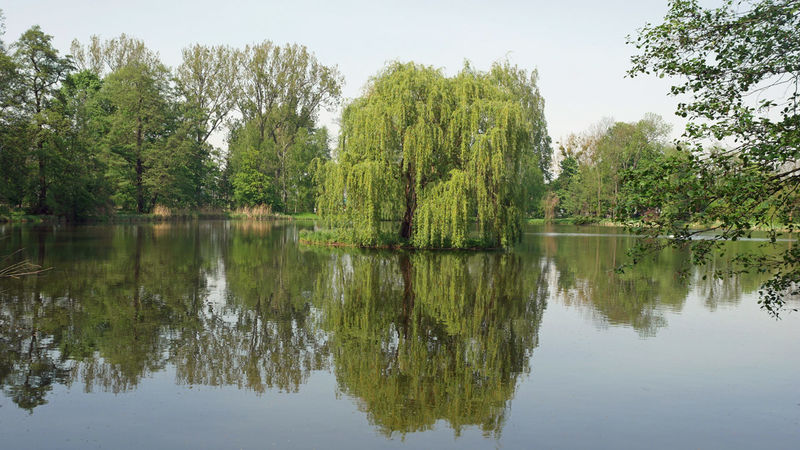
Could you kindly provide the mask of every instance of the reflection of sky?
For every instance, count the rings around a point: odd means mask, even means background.
[[[92,448],[264,448],[372,448],[408,446],[416,448],[453,448],[499,446],[510,448],[794,448],[800,437],[800,392],[797,387],[800,365],[800,315],[786,314],[777,322],[757,308],[757,292],[742,292],[741,285],[731,285],[737,298],[726,302],[731,289],[720,292],[693,273],[686,293],[676,305],[653,302],[653,314],[661,319],[656,333],[645,333],[624,322],[603,321],[602,310],[592,310],[592,302],[578,306],[565,300],[557,279],[576,266],[575,256],[595,259],[595,246],[604,257],[608,242],[601,238],[575,242],[575,237],[561,236],[561,266],[540,245],[523,254],[527,276],[547,283],[547,299],[527,375],[518,377],[497,442],[487,439],[477,427],[465,427],[457,440],[448,424],[441,420],[432,430],[387,440],[368,419],[362,400],[342,393],[335,376],[327,370],[312,371],[295,392],[273,388],[260,393],[231,386],[185,385],[171,361],[162,369],[144,374],[133,389],[117,394],[96,389],[86,394],[79,380],[70,387],[55,383],[46,403],[30,414],[14,405],[8,396],[0,394],[0,429],[3,435],[2,448]],[[204,300],[212,317],[224,316],[229,324],[236,306],[225,302],[234,283],[224,280],[229,270],[220,262],[208,277]],[[580,286],[591,287],[590,264],[575,275]],[[342,249],[343,270],[352,271],[351,255]],[[527,235],[523,244],[539,244],[549,237]],[[653,270],[674,270],[665,265]],[[615,239],[610,229],[606,238]]]
[[[669,324],[651,338],[642,339],[629,327],[597,328],[577,311],[558,302],[548,302],[528,376],[520,378],[498,443],[487,441],[476,427],[465,428],[457,440],[448,426],[440,422],[433,430],[388,440],[378,433],[359,409],[359,400],[338,393],[335,376],[326,371],[312,373],[296,394],[269,390],[260,395],[234,387],[176,386],[173,366],[142,380],[135,391],[115,395],[107,392],[83,393],[79,383],[70,388],[55,384],[46,406],[35,409],[32,415],[14,406],[6,396],[0,396],[0,414],[4,443],[9,448],[46,448],[55,435],[60,448],[112,447],[117,448],[163,447],[168,448],[383,448],[396,447],[429,448],[468,448],[500,445],[505,448],[793,448],[800,438],[800,394],[796,385],[800,364],[795,355],[800,354],[800,316],[793,314],[777,322],[760,312],[752,294],[737,305],[710,311],[701,297],[692,292],[681,311],[663,311]]]
[[[653,78],[624,78],[633,48],[625,44],[625,37],[648,22],[658,22],[666,11],[666,0],[545,2],[541,1],[431,1],[378,2],[363,0],[314,2],[214,1],[209,0],[169,1],[144,0],[137,2],[103,1],[12,0],[3,3],[8,29],[4,41],[11,42],[32,24],[40,24],[44,31],[54,36],[55,46],[67,52],[72,38],[86,43],[92,33],[108,39],[123,32],[139,37],[160,54],[165,63],[173,67],[180,62],[180,48],[194,42],[240,46],[266,39],[279,43],[297,42],[308,46],[324,64],[337,64],[346,78],[345,97],[358,97],[365,82],[390,60],[409,60],[444,68],[450,75],[460,69],[465,59],[470,59],[478,69],[487,69],[491,62],[507,56],[511,61],[527,69],[538,68],[550,134],[556,142],[571,132],[583,131],[606,115],[622,121],[636,121],[649,111],[659,114],[672,123],[679,124],[673,112],[677,102],[667,96],[669,82]],[[325,113],[321,119],[335,130],[337,113]]]

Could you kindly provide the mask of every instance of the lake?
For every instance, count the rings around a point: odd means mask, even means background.
[[[688,252],[667,251],[620,275],[613,272],[634,240],[619,229],[563,226],[528,226],[522,243],[509,252],[399,252],[299,246],[298,231],[314,225],[300,222],[198,221],[136,225],[66,226],[0,226],[0,256],[22,248],[25,257],[49,270],[38,276],[0,282],[0,447],[5,448],[495,448],[799,448],[800,439],[800,314],[787,312],[777,321],[758,308],[758,289],[763,277],[744,275],[718,281],[711,274],[730,265],[730,251],[713,259],[711,266],[692,267]],[[759,251],[759,242],[738,242],[735,249]]]

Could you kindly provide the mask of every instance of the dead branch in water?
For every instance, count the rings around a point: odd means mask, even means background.
[[[7,261],[17,254],[22,252],[23,248],[5,256],[0,259],[0,279],[5,278],[14,278],[16,279],[25,276],[39,274],[52,268],[41,268],[41,266],[34,264],[27,260],[20,261],[5,265]]]

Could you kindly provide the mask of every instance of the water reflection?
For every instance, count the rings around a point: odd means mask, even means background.
[[[55,384],[116,392],[133,390],[150,374],[172,368],[178,385],[234,386],[259,393],[271,390],[299,392],[314,371],[331,370],[342,394],[355,400],[373,425],[388,436],[429,429],[442,420],[458,435],[464,427],[476,425],[487,435],[499,436],[520,378],[529,374],[547,301],[556,300],[591,311],[598,325],[628,325],[648,337],[667,325],[664,311],[680,311],[693,285],[706,296],[709,310],[758,287],[759,278],[742,276],[723,283],[690,266],[687,253],[667,252],[623,275],[613,273],[631,242],[625,236],[535,237],[511,253],[401,253],[307,248],[296,245],[298,229],[294,224],[259,222],[193,222],[180,224],[68,228],[4,227],[0,255],[22,246],[28,258],[53,270],[39,277],[0,281],[0,386],[18,407],[32,412],[45,403]],[[731,262],[721,255],[707,271],[728,267]]]
[[[371,422],[387,435],[430,429],[439,420],[445,420],[458,434],[464,425],[479,425],[485,434],[500,433],[507,405],[513,396],[518,377],[529,371],[532,352],[536,345],[545,299],[542,279],[525,273],[520,257],[510,254],[473,255],[420,253],[382,256],[350,253],[334,254],[319,278],[317,293],[322,295],[323,327],[330,333],[334,369],[341,391],[359,399]]]
[[[691,265],[691,256],[688,250],[668,250],[647,259],[621,274],[615,273],[615,268],[625,261],[627,249],[632,245],[634,237],[622,234],[618,230],[600,227],[577,234],[569,227],[549,227],[536,229],[538,239],[527,239],[518,250],[528,259],[539,259],[554,279],[552,296],[567,305],[584,309],[590,313],[594,322],[600,327],[621,325],[633,327],[642,337],[654,337],[660,329],[668,325],[664,314],[682,310],[690,291],[699,293],[705,300],[706,307],[713,310],[721,305],[738,303],[743,295],[756,291],[765,278],[765,274],[729,273],[738,269],[732,255],[744,251],[765,252],[756,242],[732,242],[727,244],[724,252],[718,252],[713,255],[709,264],[698,267]],[[716,273],[725,273],[725,277],[719,278]]]

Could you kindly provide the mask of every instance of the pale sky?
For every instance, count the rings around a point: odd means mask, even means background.
[[[466,58],[478,69],[487,70],[493,61],[507,57],[511,62],[529,70],[538,69],[539,86],[545,100],[549,134],[555,143],[572,132],[582,132],[605,116],[620,121],[636,121],[649,111],[659,114],[675,126],[673,135],[680,135],[684,122],[673,115],[677,101],[667,95],[670,81],[649,77],[625,78],[634,47],[625,44],[625,38],[647,22],[660,22],[667,9],[666,0],[542,1],[428,1],[406,0],[401,2],[359,1],[168,1],[5,0],[2,5],[7,29],[3,39],[8,45],[35,23],[54,38],[55,47],[66,53],[73,38],[85,43],[93,33],[107,39],[123,33],[143,39],[170,67],[179,64],[181,48],[193,43],[225,44],[237,47],[267,39],[277,43],[296,42],[307,46],[324,65],[337,65],[345,78],[344,97],[357,97],[368,79],[391,60],[412,61],[441,68],[449,75],[458,71]],[[321,115],[322,122],[336,132],[338,111]]]

